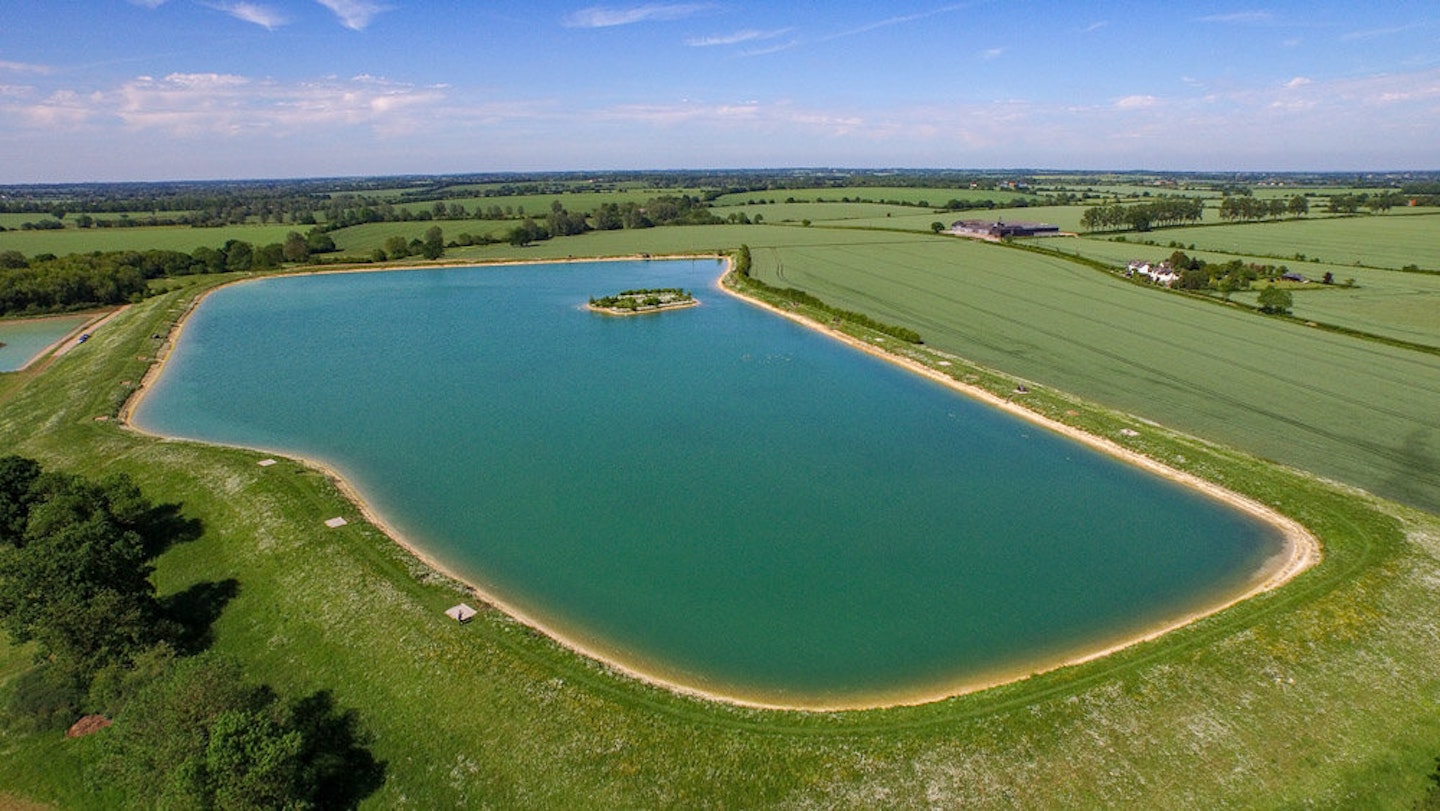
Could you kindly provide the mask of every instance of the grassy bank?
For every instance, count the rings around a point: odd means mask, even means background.
[[[1195,439],[1179,436],[1045,388],[1032,386],[1027,406],[1106,437],[1130,426],[1137,449],[1272,505],[1309,526],[1326,544],[1326,561],[1287,586],[1158,640],[1105,659],[985,692],[919,707],[848,713],[789,713],[739,709],[678,697],[611,674],[493,611],[462,627],[440,614],[463,596],[456,585],[435,577],[361,518],[326,477],[291,462],[261,469],[256,453],[146,438],[106,420],[157,354],[157,341],[197,292],[190,288],[145,301],[0,402],[0,447],[76,473],[130,472],[156,502],[176,502],[205,525],[202,538],[166,552],[155,575],[162,593],[234,581],[216,607],[215,648],[242,658],[252,676],[294,696],[327,687],[371,729],[388,778],[369,806],[636,807],[1015,805],[1270,806],[1309,802],[1403,808],[1422,793],[1440,746],[1440,680],[1434,643],[1440,606],[1439,520]],[[80,777],[93,744],[10,734],[0,740],[0,791],[75,808],[112,806],[113,799],[89,793]],[[908,350],[998,394],[1013,391],[1016,381],[929,345]],[[24,667],[25,650],[0,649],[0,678]],[[336,514],[352,522],[332,531],[320,522]]]

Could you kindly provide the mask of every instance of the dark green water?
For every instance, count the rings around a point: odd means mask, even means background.
[[[774,703],[841,704],[910,696],[1076,653],[1179,616],[1245,584],[1282,547],[1277,532],[1251,518],[713,290],[720,266],[709,260],[458,269],[280,278],[234,286],[212,294],[194,314],[163,377],[142,405],[136,422],[160,433],[288,451],[326,461],[341,470],[400,531],[460,574],[548,625],[635,666],[691,686]],[[628,319],[584,311],[585,299],[633,287],[687,286],[704,302],[697,308]]]

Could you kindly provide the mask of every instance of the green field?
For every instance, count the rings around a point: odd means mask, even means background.
[[[798,202],[715,207],[712,211],[719,217],[727,217],[732,213],[745,215],[753,220],[757,216],[762,216],[767,223],[800,223],[807,219],[816,223],[848,223],[852,221],[881,219],[889,214],[896,218],[928,216],[930,220],[945,219],[948,215],[922,210],[907,206],[896,206],[878,203],[840,203]]]
[[[240,585],[215,624],[215,649],[242,657],[251,676],[292,697],[327,688],[374,733],[373,751],[386,765],[386,781],[366,807],[958,807],[1183,807],[1317,805],[1407,808],[1423,791],[1440,744],[1433,618],[1440,609],[1440,521],[1202,442],[1177,437],[1048,391],[1034,391],[1031,406],[1105,434],[1124,424],[1142,428],[1137,446],[1270,503],[1306,522],[1326,542],[1326,562],[1286,588],[1119,655],[989,691],[914,708],[844,713],[789,713],[728,708],[645,688],[560,649],[495,612],[459,627],[440,613],[461,597],[362,520],[326,478],[290,463],[260,469],[261,454],[145,438],[93,417],[111,413],[156,352],[155,340],[185,309],[184,292],[134,306],[105,330],[0,402],[0,443],[53,466],[92,474],[128,470],[157,502],[175,502],[205,525],[203,537],[166,552],[155,575],[163,594],[233,578]],[[0,787],[68,808],[112,808],[115,799],[89,793],[81,775],[95,742],[8,734],[0,764]],[[829,231],[832,253],[820,253],[819,228],[698,228],[626,233],[651,238],[623,252],[704,235],[774,236],[764,255],[784,259],[786,278],[817,258],[879,250],[875,235]],[[888,253],[960,249],[968,264],[1004,249],[937,238],[881,235]],[[26,652],[0,648],[0,674],[15,673]],[[1044,271],[1052,260],[1021,257],[1016,271]],[[320,522],[336,514],[352,518],[351,526],[329,531]],[[994,389],[1007,391],[1014,383],[976,369]],[[564,241],[575,250],[593,235]]]
[[[285,225],[244,225],[207,228],[182,226],[74,229],[47,231],[7,231],[0,234],[0,250],[16,250],[27,256],[48,253],[59,255],[100,251],[163,249],[189,253],[200,247],[220,248],[230,238],[245,241],[257,246],[283,242],[288,233],[294,231],[305,233],[309,226]]]
[[[0,212],[0,227],[7,229],[21,229],[24,223],[38,223],[55,220],[49,214],[33,213],[8,213]]]
[[[1057,182],[1052,181],[1041,184],[1047,186],[1058,186],[1074,193],[1090,193],[1112,198],[1118,197],[1128,202],[1135,198],[1158,197],[1164,195],[1181,195],[1189,197],[1218,198],[1222,195],[1219,191],[1206,187],[1189,187],[1183,184],[1177,185],[1165,185],[1130,183],[1099,183]]]
[[[1036,199],[1031,194],[991,188],[935,188],[863,186],[842,188],[817,187],[811,188],[782,188],[727,194],[716,199],[715,206],[745,205],[750,202],[771,201],[781,203],[791,198],[798,202],[820,202],[839,203],[843,200],[883,203],[892,201],[925,207],[942,207],[952,199],[964,201],[992,200],[999,205],[1020,199]]]
[[[1237,258],[1251,264],[1283,266],[1317,283],[1292,287],[1295,297],[1293,311],[1297,317],[1408,342],[1440,347],[1440,274],[1403,272],[1370,268],[1239,255],[1184,248],[1186,254],[1213,263],[1223,263]],[[1134,258],[1158,263],[1177,249],[1165,246],[1163,230],[1156,246],[1114,242],[1099,238],[1031,241],[1040,247],[1099,260],[1121,269]],[[1233,294],[1233,299],[1253,304],[1257,291]],[[1326,272],[1332,273],[1335,287],[1318,284]],[[1342,286],[1351,278],[1357,284],[1353,290]]]
[[[883,228],[929,232],[931,222],[940,221],[948,228],[953,222],[960,220],[972,220],[1014,222],[1039,222],[1057,225],[1062,231],[1077,232],[1084,208],[1076,206],[1035,206],[1012,208],[980,209],[938,213],[928,210],[917,212],[913,209],[895,209],[890,217],[881,216],[844,222],[846,227]]]
[[[1329,287],[1313,283],[1294,290],[1294,313],[1301,318],[1424,345],[1440,348],[1440,275],[1352,268],[1335,272],[1335,279],[1342,281],[1354,278],[1357,286],[1354,290]],[[1249,292],[1235,296],[1236,300],[1250,302],[1259,293]]]
[[[1150,237],[1165,242],[1174,240],[1184,244],[1195,243],[1198,248],[1229,253],[1293,259],[1298,255],[1334,264],[1380,267],[1398,269],[1412,264],[1426,270],[1440,270],[1440,214],[1430,209],[1417,209],[1415,214],[1401,209],[1387,214],[1335,218],[1327,217],[1260,223],[1163,229]]]
[[[638,188],[631,190],[596,192],[580,191],[561,194],[534,194],[482,197],[458,195],[444,198],[447,205],[458,203],[464,206],[472,215],[478,210],[488,209],[492,206],[498,206],[503,210],[509,208],[516,211],[516,216],[528,216],[542,218],[551,211],[552,204],[558,202],[568,211],[577,213],[593,211],[608,203],[623,204],[630,202],[641,204],[656,197],[687,195],[699,196],[703,191],[695,189],[667,189]],[[435,201],[421,202],[406,202],[397,198],[395,207],[418,212],[432,209]],[[518,213],[523,208],[524,215]]]
[[[425,232],[432,227],[440,227],[445,241],[453,241],[462,233],[468,233],[475,237],[490,235],[498,240],[517,224],[509,221],[467,220],[442,220],[434,221],[387,222],[365,224],[337,230],[329,233],[340,251],[345,254],[358,257],[367,257],[375,248],[381,248],[386,240],[393,236],[402,236],[407,240],[422,239]]]

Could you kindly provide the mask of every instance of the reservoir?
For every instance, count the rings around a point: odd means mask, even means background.
[[[94,318],[94,314],[59,316],[0,322],[0,357],[0,372],[10,372],[25,368],[33,359],[74,330]]]
[[[133,416],[137,426],[161,434],[283,452],[320,461],[340,472],[395,531],[453,573],[565,641],[635,672],[700,692],[770,705],[812,707],[860,706],[915,700],[1015,676],[1105,648],[1244,592],[1285,547],[1280,531],[1258,519],[716,290],[717,260],[578,263],[294,276],[236,284],[211,294],[191,315],[169,363]],[[686,287],[702,301],[699,307],[624,319],[586,311],[586,300],[632,288]]]

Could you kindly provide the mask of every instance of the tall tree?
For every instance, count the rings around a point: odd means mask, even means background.
[[[37,657],[71,673],[89,674],[114,663],[124,661],[170,635],[173,627],[165,621],[149,577],[157,540],[141,535],[151,506],[127,477],[117,476],[96,484],[66,473],[45,473],[35,476],[22,494],[18,486],[34,472],[21,460],[9,458],[0,465],[6,472],[0,485],[0,513],[6,524],[4,543],[0,545],[0,620],[16,642],[37,641]],[[24,529],[17,536],[12,532],[23,514]]]
[[[425,231],[421,252],[424,258],[432,260],[440,258],[444,254],[445,247],[442,229],[438,226],[432,226]]]
[[[284,702],[266,687],[246,684],[240,666],[231,659],[208,653],[175,663],[148,684],[125,706],[101,741],[100,772],[123,788],[138,807],[253,809],[286,808],[350,808],[383,783],[385,767],[365,749],[368,738],[354,713],[340,711],[325,691],[293,703]]]
[[[290,231],[286,236],[283,245],[283,255],[286,262],[305,262],[309,257],[310,249],[305,237],[298,232]]]
[[[1293,303],[1293,296],[1289,291],[1269,284],[1259,292],[1258,301],[1262,312],[1274,314],[1281,314],[1288,313]]]

